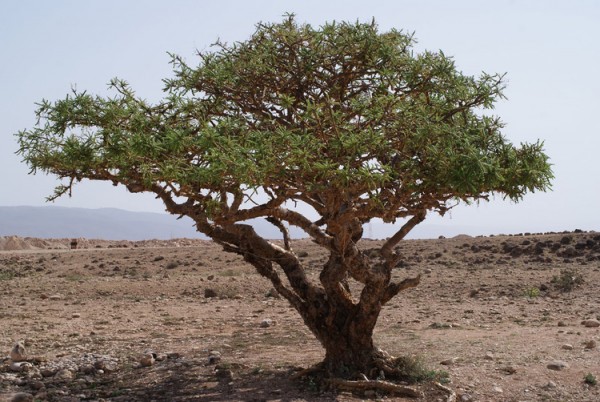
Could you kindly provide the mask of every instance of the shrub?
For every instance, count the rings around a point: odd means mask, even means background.
[[[555,275],[552,280],[552,282],[557,289],[563,292],[569,292],[573,290],[585,282],[582,275],[578,270],[569,268],[560,271],[560,275]]]

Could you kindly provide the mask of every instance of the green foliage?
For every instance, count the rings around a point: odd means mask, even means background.
[[[585,383],[593,386],[597,385],[597,378],[591,373],[589,373],[584,376],[584,381]]]
[[[215,221],[237,221],[259,216],[270,216],[269,208],[239,214],[239,203],[265,193],[276,207],[289,200],[306,202],[324,216],[339,212],[342,206],[363,222],[378,217],[390,222],[428,210],[444,213],[459,200],[467,202],[487,198],[495,192],[517,201],[527,192],[549,189],[552,172],[541,142],[515,147],[501,135],[501,119],[483,114],[503,97],[504,75],[482,73],[479,77],[463,75],[456,67],[453,59],[440,52],[413,52],[414,36],[401,31],[379,32],[376,23],[329,23],[319,28],[299,24],[289,15],[281,23],[259,24],[250,39],[232,44],[216,43],[211,50],[199,53],[199,63],[195,66],[172,54],[173,77],[165,80],[165,99],[154,105],[138,97],[125,81],[116,78],[109,83],[116,96],[104,98],[73,90],[64,100],[39,102],[37,127],[18,132],[19,152],[34,173],[40,170],[68,180],[57,187],[52,199],[71,191],[73,184],[83,179],[111,181],[126,186],[132,192],[150,191],[159,194],[164,201],[184,196],[197,211]]]
[[[560,271],[560,274],[553,277],[552,282],[557,289],[563,292],[569,292],[573,290],[585,282],[583,276],[577,269],[568,268]]]
[[[540,296],[540,289],[536,287],[531,287],[526,289],[525,288],[524,295],[527,297],[532,298],[536,298]]]
[[[444,370],[432,370],[428,368],[422,358],[418,356],[403,356],[395,360],[395,369],[398,370],[403,380],[411,383],[427,381],[437,381],[443,383],[447,383],[449,380],[449,373]]]

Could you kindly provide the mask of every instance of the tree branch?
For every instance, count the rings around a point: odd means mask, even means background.
[[[422,210],[416,214],[403,225],[392,237],[387,240],[381,248],[381,255],[385,260],[390,270],[397,264],[397,260],[399,257],[393,252],[393,248],[418,224],[424,220],[426,216],[426,210]]]
[[[403,281],[399,283],[393,282],[388,285],[381,299],[381,304],[383,305],[385,304],[394,297],[400,292],[404,290],[418,286],[420,282],[420,275],[416,276],[418,277],[412,278],[407,278],[403,280]]]
[[[271,216],[266,218],[267,221],[275,226],[279,229],[283,236],[284,246],[287,251],[292,251],[291,246],[291,240],[290,236],[289,231],[285,225],[278,219],[274,217]]]

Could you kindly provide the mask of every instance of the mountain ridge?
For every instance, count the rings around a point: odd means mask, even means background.
[[[31,206],[0,206],[0,236],[13,236],[48,238],[94,238],[110,240],[134,240],[188,238],[206,238],[195,230],[193,221],[186,217],[178,220],[176,216],[149,212],[135,212],[112,208],[89,209],[83,208],[52,206],[35,207]]]

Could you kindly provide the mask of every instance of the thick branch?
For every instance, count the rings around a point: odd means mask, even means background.
[[[416,276],[418,277],[412,278],[407,278],[403,280],[403,281],[399,283],[393,282],[388,285],[381,299],[381,305],[385,304],[400,292],[404,290],[418,286],[420,282],[420,275]]]
[[[390,270],[396,265],[398,256],[394,254],[392,250],[416,225],[420,223],[425,219],[426,215],[426,209],[414,215],[411,219],[410,219],[390,238],[384,244],[381,249],[381,254],[387,263]]]

